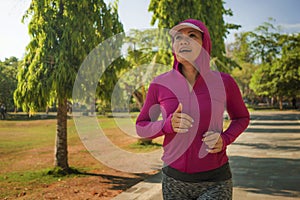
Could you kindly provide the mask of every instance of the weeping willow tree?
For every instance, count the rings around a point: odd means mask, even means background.
[[[84,0],[80,1],[58,0],[32,0],[30,6],[24,15],[23,20],[29,20],[28,28],[31,39],[27,46],[25,56],[19,69],[18,76],[18,85],[14,94],[14,98],[17,105],[27,112],[33,112],[41,108],[45,108],[55,102],[57,105],[57,121],[56,136],[55,159],[55,166],[61,168],[65,171],[69,171],[67,145],[67,102],[72,96],[72,88],[79,68],[84,59],[93,48],[102,41],[115,34],[123,31],[123,27],[119,20],[117,12],[117,2],[113,5],[107,6],[103,0]]]

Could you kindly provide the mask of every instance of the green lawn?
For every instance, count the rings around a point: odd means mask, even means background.
[[[66,179],[70,179],[76,176],[84,176],[82,175],[72,175],[64,177],[58,177],[47,175],[48,172],[53,169],[54,157],[54,152],[56,129],[56,119],[40,119],[40,117],[34,117],[30,119],[24,116],[11,116],[6,120],[0,120],[0,199],[8,197],[16,197],[26,190],[32,188],[35,190],[41,189],[45,185]],[[104,170],[108,168],[92,157],[83,145],[77,133],[73,119],[68,119],[68,147],[69,165],[77,169],[82,172],[86,172],[94,170]],[[146,152],[161,148],[157,143],[148,147],[137,145],[137,139],[130,137],[122,132],[117,126],[113,118],[99,117],[99,122],[102,128],[112,142],[128,151],[137,152]],[[121,119],[118,123],[123,124],[127,121]]]
[[[57,181],[57,178],[52,176],[45,176],[53,164],[53,152],[55,141],[55,120],[51,119],[49,120],[33,120],[15,121],[11,120],[7,121],[0,121],[0,178],[0,198],[11,197],[16,197],[21,192],[25,192],[20,188],[28,188],[35,187],[35,185],[48,184]],[[73,141],[76,136],[72,130],[71,125],[70,127],[69,141]]]
[[[47,175],[48,172],[53,169],[54,157],[54,152],[56,129],[56,119],[50,117],[50,119],[40,119],[40,117],[34,117],[30,119],[18,116],[14,116],[6,120],[0,120],[0,199],[15,197],[27,190],[33,190],[37,191],[41,189],[46,185],[59,181],[84,175],[73,175],[62,177],[58,177]],[[85,148],[80,140],[73,120],[69,118],[68,123],[68,147],[69,165],[83,172],[90,171],[95,169],[99,170],[108,168],[93,158]],[[136,138],[130,137],[122,132],[116,124],[113,118],[109,117],[97,117],[100,125],[109,139],[119,147],[132,152],[149,152],[161,148],[163,138],[155,139],[153,145],[147,146],[139,145]],[[118,123],[126,126],[127,120],[120,118]],[[227,126],[227,121],[224,125]]]

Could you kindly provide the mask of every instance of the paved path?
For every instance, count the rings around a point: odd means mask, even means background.
[[[285,200],[300,199],[300,112],[286,111],[277,111],[271,112],[251,112],[251,122],[248,128],[233,144],[228,147],[228,153],[232,170],[234,187],[233,196],[233,200],[255,200],[259,199],[266,200]],[[161,194],[160,173],[142,182],[141,182],[114,198],[114,200],[162,200]]]

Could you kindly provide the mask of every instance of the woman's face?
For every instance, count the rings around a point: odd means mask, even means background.
[[[174,39],[173,48],[175,53],[178,61],[183,64],[186,62],[190,63],[194,63],[194,62],[199,55],[201,51],[202,45],[202,33],[199,31],[192,28],[185,28],[180,30],[174,35]]]

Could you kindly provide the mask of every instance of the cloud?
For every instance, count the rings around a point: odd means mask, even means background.
[[[281,29],[286,32],[291,33],[299,33],[300,31],[300,23],[297,23],[293,24],[280,24]]]

